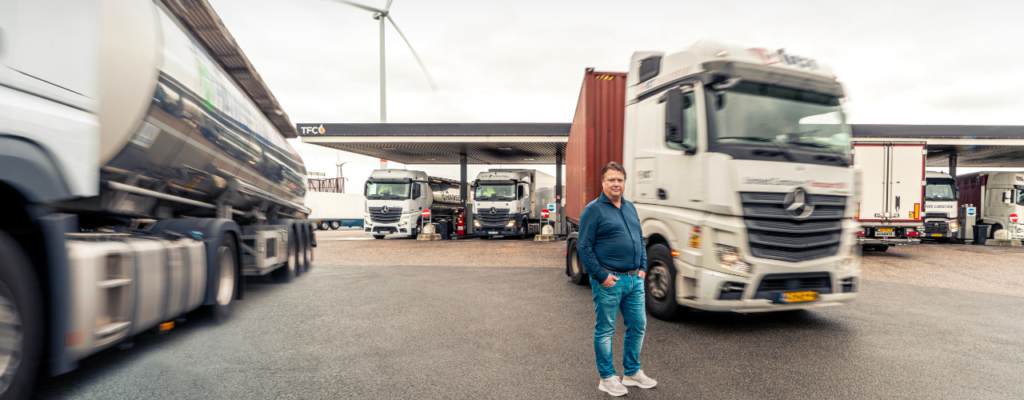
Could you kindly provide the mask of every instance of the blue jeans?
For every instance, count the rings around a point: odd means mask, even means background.
[[[611,288],[605,288],[593,278],[590,279],[595,305],[596,318],[594,340],[594,347],[598,369],[602,380],[616,375],[613,360],[612,338],[615,332],[617,313],[621,311],[626,329],[623,347],[623,364],[625,376],[634,375],[640,370],[641,364],[638,360],[643,341],[646,325],[644,280],[636,275],[610,274],[620,279]]]

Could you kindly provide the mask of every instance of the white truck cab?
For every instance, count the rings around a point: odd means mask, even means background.
[[[475,234],[482,237],[505,236],[520,238],[540,232],[542,211],[549,204],[554,204],[555,178],[539,170],[525,169],[491,169],[480,173],[475,181],[474,202],[474,218],[473,225]]]
[[[959,229],[958,222],[958,193],[955,179],[948,174],[931,171],[926,171],[926,177],[924,215],[924,232],[922,237],[931,238],[944,243],[956,237]]]
[[[372,172],[365,185],[366,207],[364,221],[364,232],[372,235],[377,239],[383,239],[386,235],[395,234],[416,237],[420,231],[423,221],[422,214],[423,210],[431,210],[431,220],[453,220],[461,204],[460,192],[460,183],[453,180],[429,176],[423,171],[392,169],[380,169]]]
[[[991,239],[1024,239],[1024,224],[1019,218],[1024,215],[1024,172],[1010,172],[982,172],[957,176],[956,180],[960,191],[960,204],[970,204],[977,207],[977,225],[989,225],[987,236]],[[967,236],[973,238],[973,234]]]

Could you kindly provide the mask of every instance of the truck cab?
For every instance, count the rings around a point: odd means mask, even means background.
[[[1024,213],[1024,172],[980,172],[971,174],[957,176],[956,180],[960,190],[959,197],[959,205],[965,205],[969,204],[977,207],[977,219],[976,224],[989,226],[987,237],[991,239],[1024,239],[1024,226],[1019,219]]]
[[[382,239],[385,235],[398,234],[416,236],[420,227],[422,209],[430,209],[432,202],[432,197],[424,194],[429,192],[426,172],[391,169],[373,171],[365,185],[366,207],[364,222],[364,231],[378,239]]]
[[[924,215],[924,230],[923,237],[932,238],[940,242],[947,242],[952,238],[956,237],[959,229],[958,222],[958,192],[955,179],[948,174],[931,171],[926,171],[926,177]]]
[[[554,204],[554,177],[540,171],[523,169],[491,169],[480,173],[475,181],[474,202],[474,220],[473,224],[475,235],[483,237],[504,236],[520,238],[540,232],[541,212],[548,204]]]
[[[634,52],[627,77],[622,160],[627,173],[625,198],[635,204],[642,226],[648,253],[647,308],[657,318],[670,318],[681,306],[718,311],[758,312],[808,308],[846,303],[855,299],[860,271],[855,235],[855,173],[850,160],[850,132],[841,104],[843,90],[829,69],[815,60],[779,51],[742,47],[704,40],[677,52]]]

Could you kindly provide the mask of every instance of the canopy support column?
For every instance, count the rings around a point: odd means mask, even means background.
[[[956,179],[956,172],[958,160],[958,155],[955,150],[949,155],[949,174],[952,178]]]

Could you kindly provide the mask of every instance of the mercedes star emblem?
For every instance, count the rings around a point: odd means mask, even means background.
[[[813,212],[814,207],[810,200],[810,197],[803,188],[798,188],[786,196],[783,204],[788,215],[797,219],[803,219],[809,217]]]
[[[381,211],[382,214],[386,214],[390,211],[389,207],[385,205],[386,206],[382,206]]]
[[[493,215],[497,213],[497,211],[495,207],[491,207],[489,211],[489,213]]]

